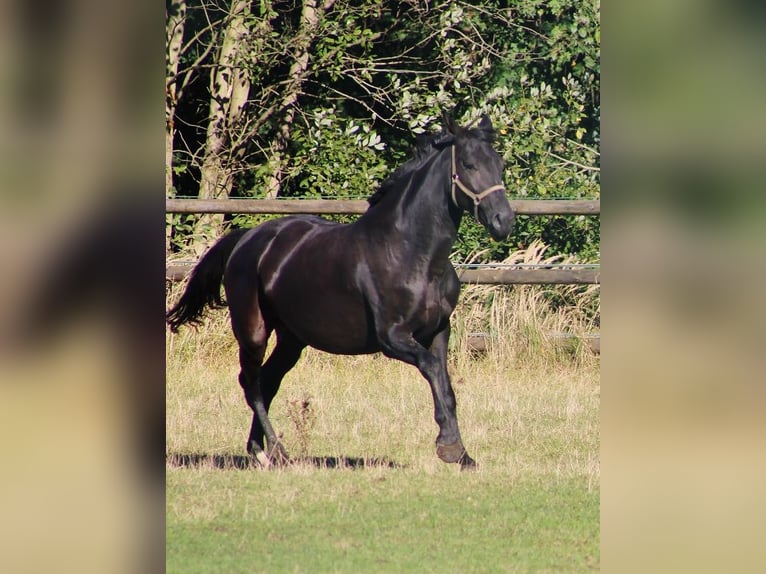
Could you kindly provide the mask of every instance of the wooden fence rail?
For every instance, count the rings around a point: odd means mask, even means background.
[[[265,214],[362,214],[368,209],[367,200],[287,199],[231,199],[211,200],[189,199],[170,199],[166,200],[166,213]],[[600,215],[600,200],[510,200],[511,205],[518,215]]]
[[[177,199],[167,198],[166,203],[166,213],[270,214],[362,214],[368,209],[367,200],[287,199],[223,199],[219,200]],[[485,269],[458,269],[460,281],[469,284],[600,284],[600,268],[560,269],[550,268],[544,269],[489,268]],[[518,215],[550,216],[555,215],[600,215],[600,200],[509,200]],[[182,281],[192,269],[190,265],[169,265],[166,270],[166,278],[171,281]]]
[[[458,277],[462,283],[471,284],[502,284],[506,285],[517,284],[600,284],[600,268],[570,269],[541,268],[537,269],[501,269],[457,269]]]
[[[557,269],[553,268],[533,269],[519,269],[507,268],[505,269],[458,269],[458,275],[461,282],[465,284],[501,284],[505,285],[520,284],[600,284],[600,268],[572,269]],[[191,271],[193,265],[169,265],[166,269],[166,279],[175,282],[182,281]]]

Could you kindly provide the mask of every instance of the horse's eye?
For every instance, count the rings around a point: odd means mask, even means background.
[[[469,170],[476,170],[476,168],[475,164],[465,161],[462,162],[464,167]]]

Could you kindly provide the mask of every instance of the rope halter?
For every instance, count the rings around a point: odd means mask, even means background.
[[[452,182],[451,191],[452,199],[456,207],[460,208],[456,198],[456,188],[458,188],[467,196],[472,199],[474,206],[474,216],[478,221],[478,207],[482,199],[494,192],[499,191],[505,192],[505,188],[503,184],[497,184],[489,187],[478,193],[476,193],[470,189],[461,181],[457,172],[456,153],[455,149],[457,145],[453,144],[451,147],[452,165]]]

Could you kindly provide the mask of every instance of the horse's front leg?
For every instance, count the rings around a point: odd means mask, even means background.
[[[435,416],[438,424],[440,418],[454,421],[454,435],[442,432],[444,427],[440,424],[440,432],[436,440],[437,456],[447,462],[457,462],[461,465],[461,469],[471,469],[476,467],[476,462],[468,454],[462,442],[458,426],[456,411],[456,401],[447,367],[448,344],[450,333],[449,323],[444,330],[438,333],[431,344],[430,350],[439,362],[441,377],[441,385],[438,389],[438,393],[434,389],[435,385],[431,384],[432,392],[434,396]],[[446,398],[443,404],[437,399],[437,394]],[[439,407],[441,403],[444,410],[440,416]]]
[[[434,417],[439,427],[439,433],[436,440],[437,454],[443,461],[460,464],[462,468],[471,468],[476,466],[475,461],[467,454],[461,439],[456,413],[456,401],[447,370],[446,358],[449,335],[449,327],[437,334],[429,350],[416,341],[411,333],[394,327],[379,337],[383,352],[386,356],[400,360],[416,366],[430,385],[434,402]]]

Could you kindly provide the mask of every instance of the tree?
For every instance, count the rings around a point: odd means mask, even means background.
[[[410,1],[397,3],[363,0],[304,0],[295,3],[210,0],[180,0],[188,4],[175,81],[177,85],[171,116],[176,118],[169,172],[177,194],[205,197],[228,196],[370,196],[377,184],[409,155],[415,134],[438,128],[442,111],[453,109],[463,123],[487,112],[501,131],[498,144],[507,164],[507,187],[514,197],[597,197],[599,192],[599,0],[520,0],[513,2]],[[521,220],[514,241],[496,246],[486,257],[497,258],[544,235],[555,252],[570,252],[598,244],[598,226],[593,219]],[[177,238],[186,241],[202,232],[177,216],[173,221]],[[478,231],[469,222],[462,231],[461,257],[473,250]]]
[[[265,193],[267,198],[276,198],[279,193],[285,169],[285,160],[284,153],[289,145],[292,125],[295,117],[299,96],[309,73],[310,49],[316,40],[320,22],[333,5],[336,0],[325,0],[323,4],[317,5],[316,0],[303,0],[299,27],[293,46],[292,62],[288,71],[287,80],[281,100],[278,106],[279,114],[277,134],[273,144],[270,149],[270,155],[267,168],[267,180],[265,186]]]
[[[166,121],[165,156],[166,194],[170,194],[173,187],[172,174],[175,125],[175,112],[180,90],[179,86],[176,80],[180,63],[186,16],[186,0],[171,0],[166,9],[166,111],[165,115]]]

